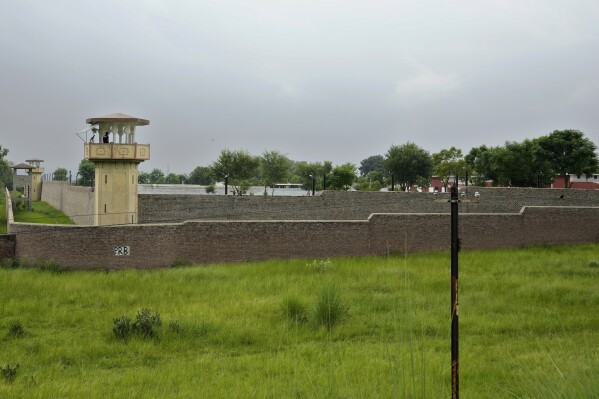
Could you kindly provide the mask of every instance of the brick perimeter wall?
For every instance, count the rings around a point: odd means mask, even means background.
[[[449,199],[448,193],[434,195],[430,193],[379,192],[345,192],[325,191],[322,195],[313,197],[231,196],[193,195],[139,195],[139,223],[150,223],[181,222],[188,220],[365,220],[373,213],[440,213],[447,212],[447,203],[442,200]],[[460,213],[517,213],[525,206],[599,206],[599,190],[496,188],[469,187],[460,189],[467,194],[467,198],[473,200],[475,191],[481,194],[479,202],[460,203]]]
[[[94,225],[94,220],[93,216],[94,212],[94,193],[90,187],[72,186],[68,182],[50,181],[42,181],[42,200],[69,216],[77,225]]]
[[[312,259],[339,256],[360,256],[432,250],[449,250],[450,214],[372,214],[368,220],[354,221],[193,221],[176,224],[157,224],[110,226],[64,226],[11,223],[10,231],[17,234],[16,256],[31,261],[38,259],[53,259],[64,266],[72,268],[148,268],[168,266],[179,260],[199,263],[294,258]],[[519,247],[527,245],[584,242],[599,242],[599,208],[561,207],[526,207],[520,213],[504,214],[461,214],[459,222],[463,249]],[[130,246],[131,256],[115,256],[112,249],[117,246]]]

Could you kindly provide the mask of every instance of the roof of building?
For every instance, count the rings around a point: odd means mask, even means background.
[[[30,158],[32,159],[27,159],[26,162],[44,162],[44,160],[37,158]]]
[[[16,169],[35,169],[38,167],[29,164],[23,163],[22,163],[15,165],[11,166],[11,168]]]
[[[147,125],[150,123],[149,120],[139,118],[121,113],[112,113],[114,114],[104,115],[106,116],[88,118],[85,123],[92,124],[107,122],[132,122],[139,126],[140,125]]]

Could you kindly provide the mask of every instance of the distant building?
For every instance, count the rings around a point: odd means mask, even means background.
[[[594,189],[599,190],[599,172],[598,172],[588,177],[583,175],[569,175],[569,188],[578,189]],[[555,176],[550,187],[553,188],[567,188],[565,182],[565,176]]]

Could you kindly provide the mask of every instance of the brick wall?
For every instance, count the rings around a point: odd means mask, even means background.
[[[185,195],[139,195],[139,223],[180,222],[187,220],[365,220],[373,213],[440,213],[447,211],[447,204],[443,199],[449,199],[449,194],[415,193],[393,192],[344,192],[326,191],[322,195],[313,197],[231,196]],[[475,191],[480,193],[479,201],[460,204],[460,213],[508,213],[519,212],[523,206],[599,206],[599,190],[496,188],[468,187],[461,190],[469,199],[473,199]]]
[[[190,221],[182,223],[108,226],[65,226],[12,223],[9,230],[17,235],[16,256],[33,262],[37,259],[53,259],[64,266],[72,268],[148,268],[172,265],[177,259],[198,263],[296,258],[312,259],[339,256],[360,256],[433,250],[448,250],[450,241],[450,217],[448,213],[414,213],[410,214],[373,214],[366,220],[313,221],[309,220],[282,221]],[[504,214],[460,214],[459,227],[464,249],[517,247],[526,245],[579,242],[599,242],[599,207],[526,207],[521,212]],[[120,246],[130,246],[130,256],[114,256],[113,248]]]
[[[72,219],[78,225],[93,225],[94,221],[93,217],[94,211],[94,193],[90,187],[72,186],[68,182],[52,181],[43,181],[42,190],[42,201],[46,202],[55,208],[60,210]]]
[[[0,262],[7,258],[14,258],[15,256],[16,240],[16,236],[13,234],[0,234]]]

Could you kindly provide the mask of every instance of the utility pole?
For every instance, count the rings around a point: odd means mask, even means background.
[[[451,187],[451,195],[450,199],[451,205],[451,359],[452,381],[452,399],[459,399],[459,333],[458,326],[459,314],[458,291],[458,253],[460,250],[460,240],[458,236],[458,204],[459,204],[457,184]]]

